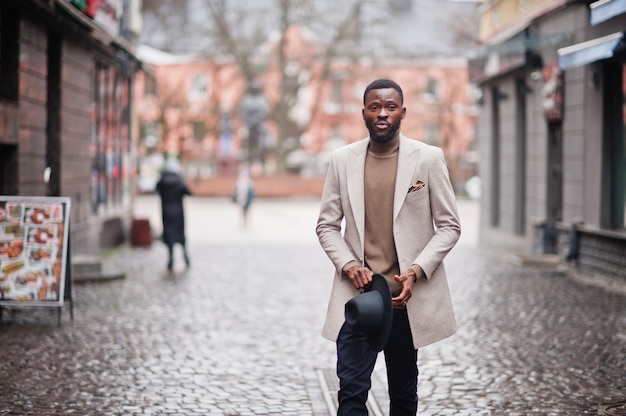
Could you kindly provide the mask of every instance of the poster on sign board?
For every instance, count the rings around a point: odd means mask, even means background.
[[[65,197],[34,197],[0,196],[0,305],[63,306],[67,270],[70,199]]]

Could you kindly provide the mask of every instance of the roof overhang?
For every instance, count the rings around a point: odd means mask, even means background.
[[[545,48],[554,47],[570,40],[573,36],[571,32],[560,32],[560,33],[525,35],[516,36],[500,43],[485,45],[475,50],[475,55],[487,55],[494,52],[499,53],[522,53],[530,51],[539,51]]]
[[[586,65],[593,62],[613,57],[616,50],[622,42],[624,38],[624,32],[619,32],[584,42],[559,49],[558,50],[559,67],[564,70],[580,66]]]
[[[573,33],[554,33],[550,34],[541,34],[533,35],[521,34],[502,43],[486,45],[473,51],[475,55],[469,60],[470,80],[475,83],[480,84],[527,66],[533,70],[541,66],[540,50],[549,49],[555,49],[559,45],[567,44],[569,40],[573,37]]]
[[[601,0],[590,4],[590,9],[591,13],[590,24],[593,26],[606,21],[616,16],[626,13],[626,0]]]

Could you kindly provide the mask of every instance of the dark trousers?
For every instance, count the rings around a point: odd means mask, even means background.
[[[167,265],[168,269],[172,269],[173,265],[174,253],[174,244],[176,243],[170,243],[172,244],[167,244],[168,252],[168,263]],[[190,263],[189,257],[187,253],[186,244],[184,243],[178,243],[181,244],[185,262],[188,267],[189,267]]]
[[[337,416],[355,416],[368,415],[366,404],[369,390],[371,386],[371,377],[376,361],[378,353],[371,349],[363,333],[353,331],[345,322],[337,340],[337,373],[340,383],[340,389],[338,393],[339,408]],[[394,309],[392,330],[384,350],[390,400],[390,416],[416,416],[418,407],[417,384],[418,377],[417,358],[417,350],[414,349],[406,310],[400,309]]]

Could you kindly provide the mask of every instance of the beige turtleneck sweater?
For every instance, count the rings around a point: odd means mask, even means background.
[[[395,186],[399,149],[399,139],[397,135],[391,142],[383,143],[370,142],[365,164],[364,190],[365,200],[365,228],[364,241],[365,265],[374,272],[384,275],[390,285],[392,296],[397,296],[401,291],[401,284],[395,281],[394,276],[400,273],[393,233],[393,210]]]

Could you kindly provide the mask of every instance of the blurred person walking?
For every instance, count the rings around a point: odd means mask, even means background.
[[[248,218],[249,210],[255,195],[254,183],[251,177],[250,170],[247,168],[243,168],[240,172],[236,183],[233,197],[233,201],[239,206],[241,210],[243,226],[248,227]]]
[[[173,266],[174,252],[174,245],[178,242],[182,247],[184,258],[187,267],[190,267],[190,261],[187,251],[185,233],[185,217],[183,203],[184,196],[191,195],[191,193],[182,177],[182,168],[178,159],[169,157],[167,160],[162,174],[156,186],[157,191],[160,197],[162,214],[163,232],[162,238],[168,249],[168,261],[167,266],[168,270],[172,270]]]
[[[455,197],[442,150],[406,137],[400,133],[400,125],[406,114],[401,87],[395,81],[380,79],[368,85],[364,91],[362,115],[370,137],[333,151],[327,172],[316,230],[321,245],[335,267],[334,281],[322,335],[337,343],[337,374],[340,380],[338,415],[351,416],[367,415],[366,401],[371,384],[371,376],[379,351],[384,351],[386,366],[391,416],[416,415],[418,407],[417,383],[418,379],[417,355],[418,349],[452,335],[457,329],[446,275],[442,261],[460,238],[460,225]],[[371,288],[380,292],[379,275],[383,276],[390,288],[392,318],[387,328],[383,324],[378,335],[362,330],[363,322],[356,326],[352,308],[362,292]],[[366,310],[371,321],[385,321],[384,317],[371,316],[371,310]]]

